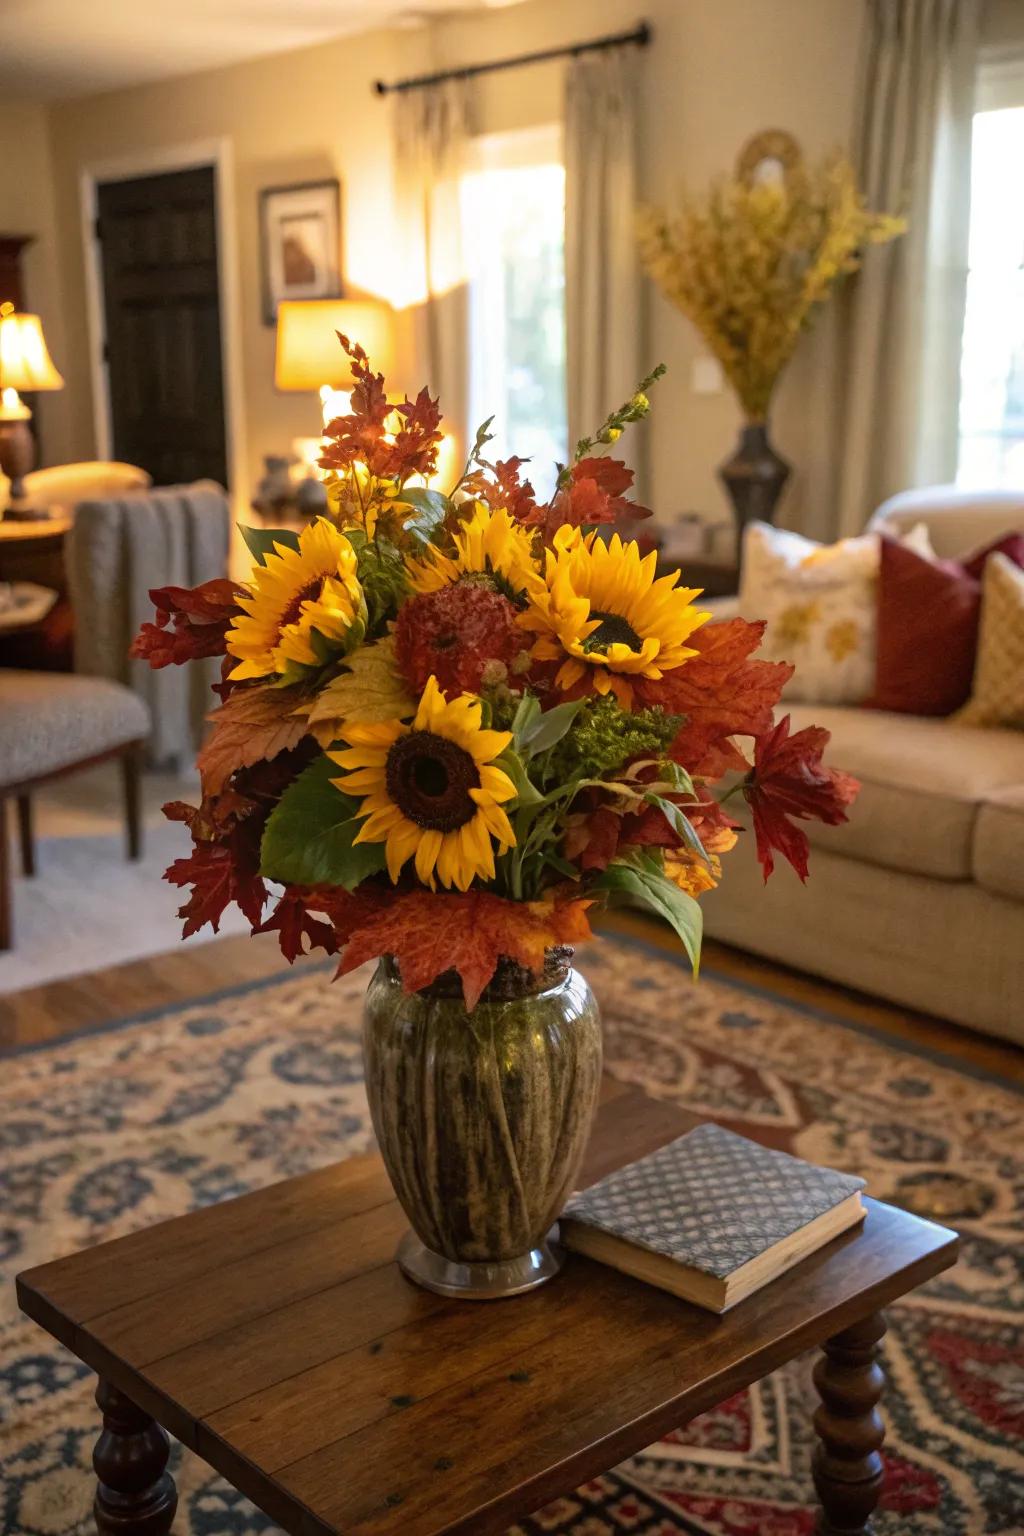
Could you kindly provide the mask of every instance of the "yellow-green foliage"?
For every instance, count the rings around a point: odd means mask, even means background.
[[[722,366],[749,419],[763,420],[775,385],[804,332],[839,280],[859,267],[862,246],[890,241],[905,230],[904,220],[870,211],[857,187],[854,170],[846,159],[836,155],[815,168],[798,165],[781,181],[747,183],[739,179],[721,179],[703,196],[685,196],[676,212],[649,206],[639,215],[638,232],[643,264],[666,296],[693,322]]]

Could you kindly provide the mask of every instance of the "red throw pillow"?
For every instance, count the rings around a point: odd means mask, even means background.
[[[961,562],[963,569],[980,581],[987,558],[994,553],[1001,553],[1014,564],[1024,570],[1024,532],[1011,532],[976,552]]]
[[[931,716],[948,716],[966,702],[971,691],[980,613],[981,581],[956,561],[926,558],[882,534],[879,587],[877,653],[875,692],[867,706],[883,710]]]

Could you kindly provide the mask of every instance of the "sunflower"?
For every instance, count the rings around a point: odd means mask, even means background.
[[[363,637],[366,617],[365,604],[356,572],[356,555],[348,539],[328,520],[319,518],[300,532],[297,550],[277,542],[263,565],[254,566],[247,586],[248,594],[238,600],[243,611],[227,634],[227,649],[239,662],[230,675],[234,681],[278,674],[292,679],[306,668],[321,668],[330,657],[345,653]]]
[[[513,782],[493,761],[511,741],[511,733],[481,729],[481,701],[466,693],[448,703],[433,677],[428,678],[412,725],[396,720],[384,723],[345,724],[342,731],[347,748],[327,755],[348,773],[332,782],[343,792],[363,800],[358,815],[367,817],[355,842],[385,842],[389,877],[396,884],[405,863],[414,857],[416,876],[422,884],[467,890],[474,878],[493,879],[495,874],[493,839],[502,852],[515,845],[515,835],[502,805],[516,795]]]
[[[538,634],[531,653],[537,662],[561,661],[555,684],[566,692],[606,694],[613,690],[623,708],[633,707],[633,677],[657,680],[696,653],[683,643],[711,615],[692,606],[701,591],[677,586],[679,571],[656,579],[656,552],[641,558],[637,545],[614,535],[608,543],[565,524],[555,535],[554,547],[547,552],[544,585],[531,589],[529,609],[518,620],[523,627]]]
[[[484,503],[478,502],[471,517],[454,532],[455,556],[450,556],[432,547],[424,560],[409,560],[409,578],[414,590],[421,593],[434,591],[472,575],[489,576],[504,595],[514,599],[524,593],[538,581],[538,565],[533,553],[533,535],[514,521],[505,509],[492,510]]]

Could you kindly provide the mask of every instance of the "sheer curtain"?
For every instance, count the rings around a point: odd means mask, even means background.
[[[415,389],[426,382],[432,395],[440,395],[446,435],[455,440],[452,460],[464,461],[469,387],[469,302],[461,236],[460,185],[469,134],[469,101],[466,81],[449,81],[439,85],[396,93],[393,110],[396,224],[402,275],[399,299],[403,349],[410,362],[408,386]]]
[[[887,496],[906,487],[952,480],[956,469],[960,349],[965,301],[969,220],[971,136],[980,0],[868,0],[855,162],[869,206],[906,216],[908,232],[894,243],[871,252],[842,300],[843,339],[837,421],[840,437],[836,532],[859,533],[875,507]]]
[[[626,398],[641,373],[639,338],[639,285],[634,222],[636,197],[636,49],[625,47],[573,58],[567,69],[565,111],[566,202],[565,239],[568,418],[570,455],[580,437],[597,426],[609,411]]]

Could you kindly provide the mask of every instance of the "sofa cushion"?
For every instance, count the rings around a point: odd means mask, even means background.
[[[794,731],[814,722],[833,732],[825,761],[858,777],[863,785],[846,824],[832,828],[816,822],[801,822],[812,843],[866,862],[943,879],[972,879],[975,873],[974,832],[981,807],[1007,789],[1024,787],[1024,732],[956,727],[945,721],[866,710],[796,704],[790,710]]]
[[[57,673],[1,669],[0,674],[0,788],[41,777],[149,735],[150,721],[148,707],[125,686],[102,679]]]
[[[977,883],[994,893],[1024,901],[1024,784],[994,792],[979,811],[974,838],[974,876]]]
[[[878,594],[876,671],[874,689],[868,702],[877,709],[914,715],[943,717],[961,707],[969,697],[976,653],[981,599],[981,582],[956,561],[928,558],[883,534]]]

